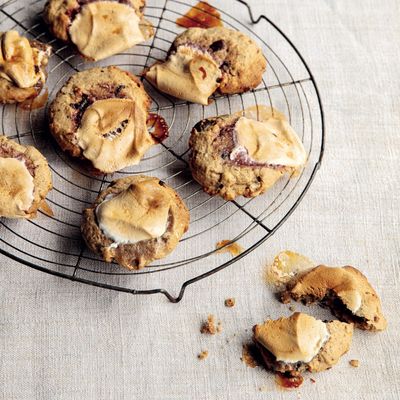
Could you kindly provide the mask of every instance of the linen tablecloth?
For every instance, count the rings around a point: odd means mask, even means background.
[[[399,274],[399,235],[400,61],[400,2],[396,0],[249,0],[255,15],[264,13],[289,36],[307,60],[320,88],[326,114],[327,142],[323,164],[310,190],[296,211],[271,239],[238,263],[209,278],[189,287],[181,304],[171,304],[162,296],[133,296],[71,282],[35,271],[1,256],[0,279],[0,398],[5,399],[312,399],[395,399],[400,397],[399,365],[400,361]],[[288,307],[277,302],[263,278],[265,265],[282,249],[292,249],[328,265],[354,265],[365,273],[380,295],[389,325],[384,333],[355,332],[351,349],[333,369],[313,376],[315,384],[307,379],[299,391],[285,392],[276,387],[273,375],[258,368],[249,368],[240,360],[242,344],[250,340],[252,325],[267,318],[291,315]],[[199,334],[200,323],[211,313],[223,322],[223,332],[213,337]],[[237,299],[235,308],[225,308],[224,301],[228,296]],[[330,315],[316,307],[307,310],[314,315],[325,317]],[[204,361],[197,360],[197,354],[206,348],[210,356]],[[350,367],[350,359],[360,360],[359,368]],[[216,0],[215,4],[230,5],[230,0]]]

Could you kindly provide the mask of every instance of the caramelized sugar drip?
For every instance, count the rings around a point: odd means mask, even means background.
[[[208,28],[214,27],[223,26],[220,13],[212,6],[206,2],[200,1],[187,12],[184,16],[177,19],[176,22],[177,25],[187,28],[193,27]]]
[[[54,216],[54,212],[53,211],[49,205],[45,200],[43,200],[40,205],[39,209],[46,215],[50,217],[52,217]]]
[[[216,253],[221,253],[230,252],[233,257],[237,256],[243,252],[244,250],[242,246],[241,246],[237,243],[231,243],[231,240],[222,240],[216,244],[216,248],[219,249]]]
[[[169,135],[169,128],[167,123],[163,117],[159,115],[154,113],[150,113],[148,116],[147,121],[147,127],[149,131],[149,132],[156,141],[160,143],[167,139]]]
[[[20,108],[26,110],[32,110],[39,109],[43,107],[44,107],[47,102],[49,94],[47,88],[43,91],[43,92],[36,97],[32,99],[28,99],[21,103],[19,105]]]
[[[304,378],[300,375],[290,376],[283,373],[276,372],[276,383],[281,387],[287,389],[294,389],[299,387],[303,384]]]
[[[317,265],[306,257],[300,254],[287,250],[285,250],[276,255],[272,263],[267,267],[265,276],[268,283],[274,286],[278,289],[283,289],[286,284],[296,275],[301,272],[315,267]]]

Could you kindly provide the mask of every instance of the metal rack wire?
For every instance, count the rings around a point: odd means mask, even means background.
[[[180,302],[188,286],[221,270],[241,259],[273,235],[295,209],[306,193],[320,165],[324,149],[324,114],[317,86],[309,68],[298,50],[282,31],[264,15],[255,19],[249,6],[244,0],[237,0],[237,17],[219,8],[224,25],[242,31],[251,37],[261,46],[269,64],[267,73],[260,87],[243,95],[215,95],[213,104],[205,107],[174,99],[157,91],[144,81],[146,88],[153,100],[152,112],[162,115],[169,124],[171,136],[161,145],[155,146],[138,165],[111,175],[93,176],[78,163],[62,152],[50,137],[46,126],[47,108],[27,111],[15,105],[0,106],[0,131],[23,144],[33,144],[47,157],[53,176],[54,190],[48,195],[48,202],[54,212],[54,217],[41,213],[37,219],[30,221],[19,221],[0,219],[0,252],[25,265],[56,276],[104,288],[136,294],[163,294],[172,302]],[[187,167],[187,140],[192,126],[201,118],[235,112],[259,104],[270,105],[286,113],[291,124],[300,135],[308,152],[308,165],[299,176],[284,178],[266,194],[253,199],[241,199],[229,202],[206,195],[191,177]],[[106,264],[86,249],[81,239],[79,229],[81,213],[110,181],[127,174],[145,174],[158,176],[177,190],[189,207],[191,215],[190,229],[177,248],[168,258],[139,271],[126,271],[115,265]],[[16,29],[28,36],[52,45],[54,52],[49,63],[49,78],[47,83],[50,103],[59,89],[73,73],[98,65],[117,65],[138,75],[156,60],[164,58],[176,34],[182,31],[174,22],[196,3],[191,0],[147,0],[146,15],[155,28],[155,36],[147,43],[139,45],[129,51],[99,63],[85,63],[69,46],[51,37],[40,19],[45,0],[31,0],[28,8],[16,0],[9,0],[0,7],[0,31]],[[219,236],[228,229],[232,243],[238,241],[247,249],[239,256],[229,259],[226,254],[217,253],[212,242],[227,238]]]

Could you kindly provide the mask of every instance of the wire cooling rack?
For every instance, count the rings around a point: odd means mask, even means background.
[[[268,60],[268,69],[260,86],[248,93],[241,95],[215,95],[213,104],[205,107],[174,99],[156,91],[144,81],[145,86],[153,101],[152,111],[164,117],[170,127],[170,137],[160,145],[154,146],[139,165],[111,175],[93,177],[76,161],[70,158],[59,149],[49,134],[46,121],[47,107],[35,110],[25,110],[15,105],[0,106],[1,132],[25,145],[34,145],[47,157],[52,172],[54,188],[50,193],[47,200],[54,213],[52,217],[40,212],[38,218],[30,221],[0,219],[0,252],[25,265],[56,276],[104,288],[137,294],[163,294],[172,302],[181,301],[186,287],[223,269],[239,260],[273,235],[300,203],[309,187],[321,163],[324,147],[324,120],[322,104],[313,75],[300,53],[288,38],[273,22],[263,15],[256,19],[246,1],[237,0],[228,11],[217,7],[225,26],[242,31],[257,42]],[[188,170],[188,138],[191,128],[202,118],[235,112],[260,104],[275,107],[287,115],[291,124],[301,137],[308,154],[308,165],[300,175],[281,179],[268,193],[253,199],[240,199],[229,202],[206,195],[192,178]],[[80,234],[81,213],[112,180],[130,174],[145,174],[159,177],[173,187],[185,201],[191,213],[190,228],[175,251],[167,258],[140,271],[126,271],[115,265],[105,263],[86,249]],[[117,65],[138,75],[157,59],[164,59],[175,36],[184,30],[174,22],[194,5],[196,1],[160,0],[148,0],[144,15],[155,26],[155,36],[146,43],[99,63],[84,62],[69,46],[55,39],[48,33],[41,16],[45,0],[18,1],[10,0],[0,6],[0,31],[15,29],[26,35],[52,45],[54,52],[49,63],[49,76],[47,84],[50,104],[57,92],[70,76],[76,72],[100,65]],[[240,243],[246,250],[234,259],[228,254],[216,253],[215,243],[225,239]]]

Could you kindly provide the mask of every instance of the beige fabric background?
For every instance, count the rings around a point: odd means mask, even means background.
[[[400,397],[399,365],[400,359],[399,310],[399,194],[400,102],[399,98],[400,32],[400,2],[396,0],[250,0],[256,14],[265,13],[292,38],[309,63],[320,87],[327,118],[327,149],[322,168],[305,200],[273,238],[238,264],[189,288],[180,304],[170,304],[163,296],[139,297],[107,291],[63,280],[37,272],[0,256],[0,398],[5,399],[336,399],[394,399]],[[276,252],[286,248],[299,251],[318,261],[333,265],[351,264],[359,267],[369,278],[381,295],[384,309],[389,321],[389,330],[378,334],[356,332],[351,350],[334,369],[314,376],[316,383],[306,382],[298,392],[283,392],[276,387],[272,376],[260,369],[249,369],[240,360],[242,343],[249,339],[251,326],[269,316],[290,315],[288,308],[278,303],[261,279],[264,266]],[[214,337],[199,335],[199,325],[208,313],[214,313],[223,323],[223,333]],[[231,310],[224,307],[224,298],[236,297],[237,306]],[[201,362],[195,357],[204,348],[211,353],[207,360]],[[347,365],[350,359],[361,360],[357,370]],[[309,309],[316,315],[327,315],[316,309]]]

